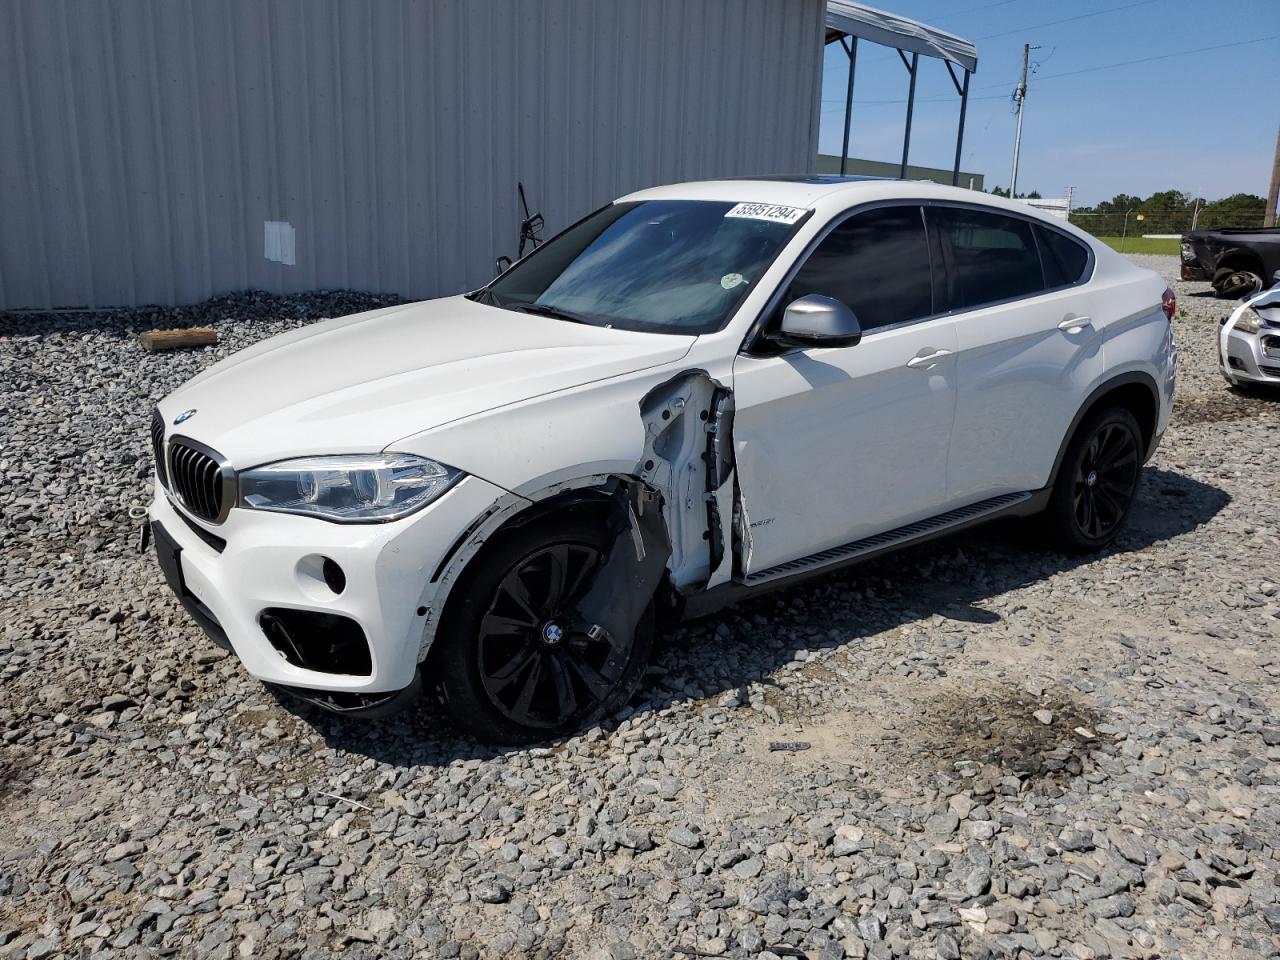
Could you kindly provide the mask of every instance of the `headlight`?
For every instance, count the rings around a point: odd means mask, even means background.
[[[1251,309],[1245,309],[1235,323],[1234,328],[1242,333],[1251,334],[1255,334],[1259,331],[1260,320],[1259,315]]]
[[[370,455],[318,456],[283,461],[243,471],[239,474],[240,506],[253,509],[310,515],[338,522],[384,522],[398,519],[421,508],[441,495],[461,475],[459,471],[437,462],[409,454],[386,453]]]

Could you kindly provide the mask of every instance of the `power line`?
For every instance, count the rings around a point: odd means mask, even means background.
[[[1280,40],[1280,34],[1223,44],[1203,47],[1114,63],[1060,73],[1043,75],[1037,75],[1037,80],[1041,80],[1073,76],[1120,67],[1151,62],[1196,53],[1201,53],[1276,40]]]
[[[1051,21],[1035,24],[975,38],[981,40],[996,38],[1039,29],[1044,27],[1053,26],[1106,14],[1113,13],[1155,3],[1157,0],[1136,0],[1136,2]]]

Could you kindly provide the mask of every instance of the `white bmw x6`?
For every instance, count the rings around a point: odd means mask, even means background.
[[[1040,514],[1059,547],[1096,551],[1117,536],[1136,494],[1140,471],[1168,424],[1177,360],[1171,332],[1174,298],[1162,280],[1070,226],[1018,204],[927,183],[814,178],[692,183],[639,191],[586,216],[476,292],[322,322],[263,342],[213,366],[161,401],[152,420],[157,483],[149,520],[163,573],[194,619],[260,679],[341,713],[374,714],[399,708],[430,685],[464,728],[489,741],[518,742],[558,736],[615,709],[633,694],[662,624],[1000,516]]]

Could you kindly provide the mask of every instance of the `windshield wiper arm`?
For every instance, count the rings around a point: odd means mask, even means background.
[[[527,303],[525,304],[513,305],[513,309],[526,313],[553,318],[575,323],[594,325],[592,321],[583,315],[550,305],[537,303]]]

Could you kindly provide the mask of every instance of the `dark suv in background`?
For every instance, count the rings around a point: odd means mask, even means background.
[[[1280,228],[1243,229],[1226,228],[1210,230],[1194,230],[1181,237],[1181,279],[1211,282],[1217,295],[1222,298],[1241,298],[1259,292],[1266,284],[1264,278],[1270,278],[1280,267]]]

